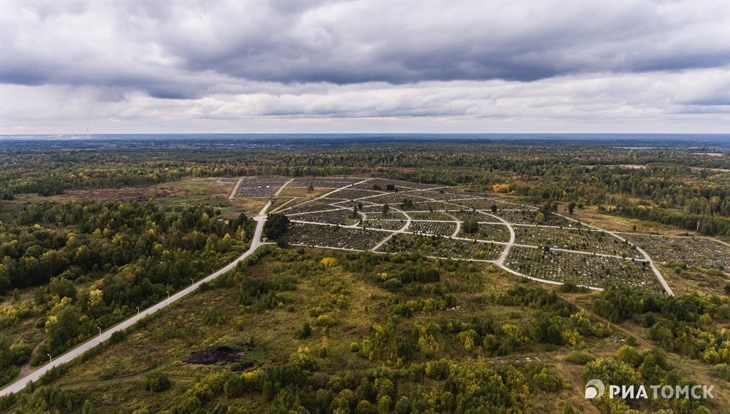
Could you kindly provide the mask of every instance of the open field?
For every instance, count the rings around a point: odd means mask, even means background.
[[[623,217],[601,213],[596,206],[589,206],[574,210],[573,218],[608,230],[623,232],[630,232],[634,231],[645,232],[660,232],[664,234],[684,234],[687,230],[680,230],[675,227],[661,224],[654,222]],[[562,211],[566,210],[563,206]]]
[[[503,209],[494,214],[509,222],[517,224],[545,225],[554,226],[570,227],[576,225],[576,223],[554,214],[546,217],[541,221],[538,220],[538,212],[535,210],[527,210],[523,209],[517,210],[511,210]]]
[[[658,267],[673,290],[679,294],[693,294],[699,292],[706,295],[722,295],[726,294],[725,286],[730,284],[730,276],[717,270],[711,270],[695,268],[688,268],[682,265],[667,265],[659,264]]]

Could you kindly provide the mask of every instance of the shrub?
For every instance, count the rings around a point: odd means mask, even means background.
[[[437,361],[429,361],[426,365],[426,369],[425,374],[430,378],[441,380],[446,379],[449,375],[449,364],[446,359],[442,359]]]
[[[305,321],[302,326],[301,330],[297,333],[297,337],[300,339],[309,338],[312,334],[312,330],[311,326],[309,322]]]
[[[392,412],[391,411],[392,403],[392,399],[387,395],[380,395],[377,400],[377,407],[378,413],[383,413],[383,414]]]
[[[726,363],[716,364],[711,370],[710,373],[711,376],[725,379],[726,381],[730,381],[730,369]]]
[[[581,351],[573,351],[568,354],[566,360],[567,361],[573,364],[580,365],[584,365],[596,359],[597,357],[587,352]]]
[[[470,217],[470,218],[465,219],[463,223],[461,228],[465,233],[469,234],[473,234],[478,232],[479,228],[478,220],[475,218]]]
[[[411,412],[411,404],[409,399],[405,396],[401,397],[396,404],[395,409],[396,413],[401,414],[407,414]]]
[[[599,358],[587,364],[583,371],[583,375],[584,379],[592,379],[594,378],[601,379],[604,383],[630,385],[638,383],[637,374],[631,366],[619,360],[611,358]]]
[[[237,375],[232,375],[226,382],[224,386],[224,391],[227,398],[236,398],[242,395],[244,388],[244,381],[242,377]]]
[[[560,378],[556,373],[552,371],[547,368],[543,368],[541,371],[532,376],[534,381],[535,381],[535,385],[540,389],[547,392],[554,393],[558,391],[562,388],[562,382]]]
[[[145,388],[147,391],[158,392],[162,392],[168,390],[171,386],[171,382],[165,374],[161,373],[152,373],[146,377],[145,384]]]
[[[591,290],[586,287],[582,286],[578,286],[574,283],[566,282],[560,286],[558,290],[561,292],[566,293],[586,293],[590,291]]]
[[[402,286],[402,284],[400,280],[396,278],[392,278],[387,280],[383,283],[383,288],[391,292],[399,290]]]
[[[629,345],[623,345],[617,352],[617,359],[626,363],[632,366],[637,367],[641,364],[642,360],[642,356],[635,350],[635,348]]]
[[[110,344],[116,344],[121,342],[125,339],[126,335],[126,331],[116,331],[114,332],[113,332],[110,338]]]
[[[334,321],[330,316],[325,314],[326,315],[321,315],[317,317],[315,324],[318,326],[322,326],[325,327],[334,325]]]
[[[366,400],[363,400],[359,401],[356,407],[355,412],[357,414],[366,414],[374,412],[374,411],[370,402]]]

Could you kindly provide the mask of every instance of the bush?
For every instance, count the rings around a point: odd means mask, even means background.
[[[297,338],[302,339],[309,338],[312,334],[312,330],[311,326],[309,322],[305,321],[302,326],[301,330],[297,333]]]
[[[396,278],[392,278],[387,280],[383,283],[383,288],[387,290],[392,292],[397,291],[402,287],[402,284],[400,280]]]
[[[576,412],[572,405],[569,401],[564,401],[561,405],[561,412],[564,414],[575,414]]]
[[[389,413],[391,412],[392,400],[389,395],[380,395],[377,400],[377,407],[378,413]]]
[[[449,363],[447,359],[443,359],[436,361],[429,361],[426,365],[426,375],[430,378],[441,380],[446,379],[449,375]]]
[[[475,218],[468,218],[463,221],[461,229],[466,233],[469,234],[473,234],[478,232],[479,228],[478,220]]]
[[[635,350],[635,348],[629,345],[623,345],[617,352],[616,358],[621,361],[626,363],[634,367],[638,367],[641,363],[643,359],[641,355]]]
[[[730,366],[729,368],[727,363],[716,364],[711,370],[710,373],[711,376],[725,379],[726,381],[730,381]]]
[[[243,394],[244,386],[244,381],[242,377],[238,375],[232,375],[225,383],[224,388],[224,392],[227,398],[237,398]]]
[[[401,397],[396,404],[395,409],[396,413],[401,414],[407,414],[411,412],[411,404],[409,399],[405,396]]]
[[[22,339],[13,343],[9,348],[9,354],[12,364],[17,365],[21,365],[29,359],[31,355],[31,349]]]
[[[586,293],[590,291],[587,287],[574,285],[576,284],[573,283],[567,282],[560,286],[558,290],[561,292],[566,293]]]
[[[532,376],[535,384],[538,388],[544,391],[552,393],[558,392],[562,387],[562,382],[560,378],[556,373],[551,370],[544,368],[539,372]]]
[[[587,380],[595,378],[600,379],[605,383],[613,384],[632,385],[638,383],[637,374],[631,366],[619,360],[611,358],[599,358],[587,364],[583,371],[583,378]]]
[[[318,316],[315,323],[317,326],[321,326],[326,327],[334,325],[334,321],[330,316],[325,314],[326,315],[322,315]]]
[[[573,351],[568,354],[566,360],[567,361],[573,364],[580,365],[585,365],[590,362],[596,359],[597,357],[587,352],[579,351]]]
[[[171,386],[171,382],[165,374],[161,373],[152,373],[146,377],[145,386],[145,390],[153,392],[162,392],[168,390]]]
[[[355,409],[355,413],[358,414],[368,414],[374,412],[374,411],[370,402],[366,400],[363,400],[359,401]]]
[[[116,331],[114,332],[113,332],[110,338],[110,344],[116,344],[122,342],[125,338],[127,334],[126,331]]]

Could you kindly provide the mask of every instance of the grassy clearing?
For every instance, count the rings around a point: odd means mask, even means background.
[[[698,268],[688,268],[683,266],[658,265],[659,270],[664,276],[668,283],[675,293],[685,293],[700,292],[706,294],[715,294],[720,295],[725,294],[724,288],[730,281],[730,276],[716,270],[710,270]]]
[[[659,232],[663,234],[677,234],[686,232],[675,227],[654,222],[628,218],[603,213],[599,212],[597,206],[587,206],[583,208],[576,208],[571,217],[589,224],[600,227],[607,230],[627,232],[633,231],[650,232]],[[567,213],[567,203],[560,203],[559,211],[562,215]]]
[[[303,200],[312,199],[323,195],[333,190],[332,189],[326,188],[314,188],[314,190],[310,192],[307,188],[303,187],[293,187],[289,185],[280,193],[280,197],[298,197]]]

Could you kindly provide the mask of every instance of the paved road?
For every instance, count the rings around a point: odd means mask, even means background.
[[[378,249],[388,242],[395,234],[406,234],[407,232],[406,230],[411,226],[412,220],[410,216],[404,211],[394,208],[390,208],[404,215],[407,220],[403,227],[398,230],[393,231],[376,245],[372,248],[370,250],[374,252],[378,251]]]
[[[645,261],[649,263],[651,269],[665,291],[670,296],[674,296],[674,293],[659,270],[656,266],[652,258],[641,248],[637,245],[621,236],[615,231],[609,231],[598,226],[587,223],[583,223],[583,224],[606,233],[624,242],[626,242],[638,250],[644,258]],[[578,223],[580,221],[559,214],[555,214],[559,216]]]
[[[271,204],[270,200],[254,218],[257,223],[250,247],[247,251],[224,267],[151,307],[141,311],[138,315],[129,318],[110,328],[98,335],[78,345],[60,356],[54,358],[52,362],[38,368],[27,375],[19,379],[0,390],[0,397],[20,391],[33,381],[37,381],[43,375],[53,368],[69,362],[103,342],[108,340],[113,333],[121,331],[130,327],[142,319],[166,307],[197,290],[203,284],[209,282],[230,271],[240,262],[255,252],[262,244],[261,237],[264,225],[267,218],[266,211]]]
[[[235,196],[237,192],[239,187],[243,180],[243,178],[242,178],[238,180],[231,193],[229,197],[229,200],[232,200]]]

